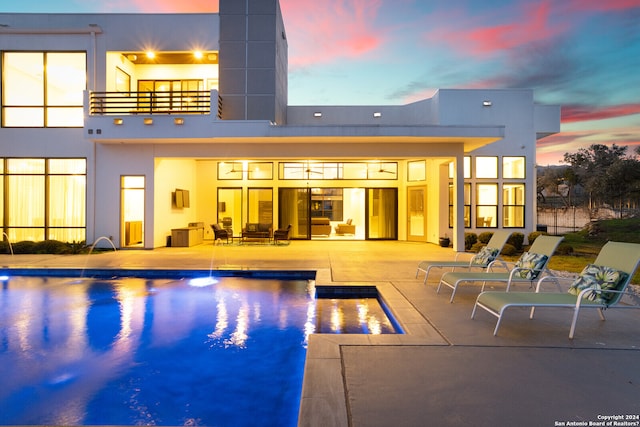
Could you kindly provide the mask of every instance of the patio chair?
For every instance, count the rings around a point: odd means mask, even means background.
[[[462,252],[457,252],[455,260],[451,261],[421,261],[418,265],[415,278],[417,279],[420,271],[425,272],[423,284],[427,283],[429,273],[432,268],[451,268],[451,272],[459,268],[470,270],[474,268],[486,269],[490,263],[498,257],[501,251],[512,232],[507,230],[496,230],[489,241],[486,246],[482,248],[480,252],[476,254],[469,260],[459,260],[458,258]]]
[[[535,307],[564,307],[573,309],[573,316],[568,339],[573,339],[579,312],[581,308],[594,308],[598,310],[601,320],[605,320],[603,310],[609,308],[640,308],[636,305],[620,305],[621,300],[640,262],[640,244],[615,242],[609,242],[604,245],[594,263],[586,266],[578,277],[574,279],[567,293],[549,292],[541,292],[541,286],[544,281],[552,278],[546,277],[538,282],[535,293],[525,292],[504,292],[488,291],[480,294],[475,303],[471,318],[475,317],[477,307],[482,308],[498,318],[493,335],[497,335],[505,310],[510,307],[531,307],[530,318],[533,319]],[[553,277],[554,281],[558,282],[561,278]]]
[[[290,232],[292,228],[292,224],[290,224],[285,228],[278,229],[273,232],[273,238],[274,244],[278,245],[278,242],[285,241],[289,241],[290,237]]]
[[[211,224],[211,228],[213,229],[214,233],[214,244],[218,239],[226,241],[226,243],[229,243],[229,239],[233,237],[233,231],[230,229],[226,229],[222,228],[219,224]]]
[[[487,268],[488,271],[476,272],[448,272],[443,275],[437,288],[438,293],[443,285],[450,287],[453,291],[449,302],[453,302],[458,285],[464,282],[483,282],[481,292],[484,291],[486,282],[502,282],[507,284],[506,289],[509,290],[512,284],[517,283],[529,283],[532,287],[534,280],[535,282],[542,273],[550,274],[547,269],[548,262],[563,237],[542,235],[536,238],[529,250],[523,254],[516,263],[510,263],[500,260],[493,261]],[[506,272],[497,272],[493,269],[500,263],[506,270]]]

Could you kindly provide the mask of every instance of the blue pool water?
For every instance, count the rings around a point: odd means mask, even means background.
[[[307,281],[251,280],[239,278],[223,278],[217,283],[192,286],[189,280],[148,280],[136,278],[105,280],[23,277],[14,277],[0,282],[0,424],[113,425],[212,425],[220,426],[296,425],[308,334],[314,330],[314,302],[312,285]]]
[[[301,280],[247,279],[227,276],[216,280],[120,278],[101,279],[18,276],[0,279],[0,424],[117,425],[294,426],[297,420],[308,336],[313,333],[396,333],[376,298],[316,299],[313,282]]]

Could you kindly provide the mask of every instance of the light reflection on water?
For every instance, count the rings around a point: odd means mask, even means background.
[[[306,281],[253,280],[225,278],[213,286],[193,287],[188,281],[148,280],[143,279],[85,280],[16,277],[8,279],[0,293],[0,424],[79,424],[234,425],[296,425],[307,339],[312,330],[306,329],[309,302],[313,300],[313,284]]]
[[[393,333],[393,328],[380,308],[369,299],[339,300],[316,300],[314,282],[224,278],[200,281],[129,278],[112,280],[33,277],[11,277],[1,283],[0,303],[0,424],[18,424],[217,425],[221,426],[296,425],[308,335],[314,333]]]

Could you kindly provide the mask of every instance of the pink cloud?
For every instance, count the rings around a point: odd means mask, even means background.
[[[606,119],[636,114],[640,114],[640,104],[621,104],[623,105],[618,105],[602,107],[582,105],[568,105],[562,107],[562,123],[568,123],[586,121]]]
[[[537,163],[541,165],[556,164],[561,164],[565,153],[574,153],[582,148],[586,148],[594,144],[626,146],[628,155],[633,155],[636,147],[640,146],[640,127],[633,124],[629,126],[611,129],[599,128],[593,126],[588,129],[580,130],[563,131],[559,133],[545,138],[537,142],[537,149],[536,151]]]
[[[462,15],[458,18],[459,25],[451,25],[456,20],[448,20],[440,21],[443,25],[427,33],[426,37],[430,41],[444,44],[463,53],[479,56],[488,56],[531,43],[545,40],[564,31],[563,26],[550,24],[551,8],[551,2],[547,0],[537,4],[528,4],[508,15],[509,22],[502,23],[489,26],[478,26],[475,22],[485,22],[491,18],[484,16],[479,18]]]
[[[290,60],[289,64],[293,67],[338,60],[342,58],[351,58],[364,56],[380,48],[384,41],[383,37],[380,32],[375,26],[375,21],[383,0],[328,0],[321,2],[314,0],[281,0],[281,7],[287,31],[296,35],[295,39],[289,39]]]

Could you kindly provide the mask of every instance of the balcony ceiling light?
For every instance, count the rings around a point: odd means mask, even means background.
[[[148,51],[146,52],[122,52],[123,55],[130,61],[136,64],[151,64],[155,65],[162,64],[214,64],[218,63],[218,53],[216,52],[195,51],[173,52],[158,52]]]

